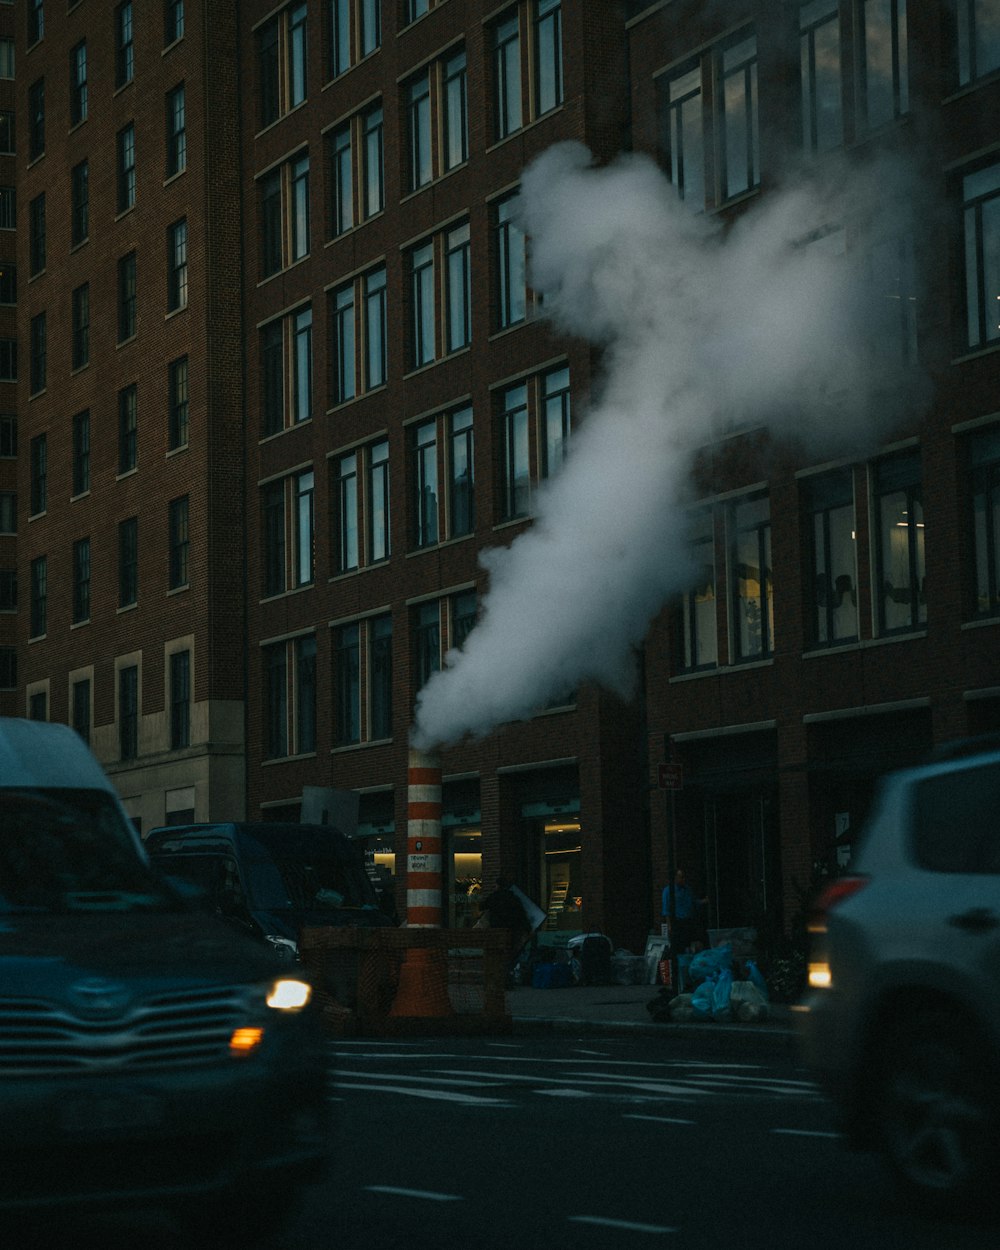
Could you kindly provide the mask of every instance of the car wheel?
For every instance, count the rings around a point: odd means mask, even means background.
[[[936,1011],[908,1017],[892,1030],[882,1053],[875,1105],[876,1126],[890,1168],[904,1192],[926,1209],[941,1214],[973,1214],[991,1188],[982,1184],[994,1154],[996,1139],[996,1109],[985,1084],[990,1070],[971,1024]]]

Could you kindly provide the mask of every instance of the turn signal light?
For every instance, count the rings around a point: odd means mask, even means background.
[[[229,1048],[231,1055],[247,1055],[259,1046],[263,1038],[264,1030],[258,1027],[242,1027],[235,1030],[230,1039]]]

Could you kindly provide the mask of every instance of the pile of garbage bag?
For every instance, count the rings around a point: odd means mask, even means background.
[[[754,959],[742,960],[735,972],[732,945],[727,944],[699,952],[693,956],[687,970],[688,980],[695,985],[693,992],[670,996],[668,991],[663,991],[646,1006],[655,1021],[687,1022],[711,1020],[721,1022],[736,1020],[743,1022],[758,1022],[767,1018],[769,998],[766,981]]]

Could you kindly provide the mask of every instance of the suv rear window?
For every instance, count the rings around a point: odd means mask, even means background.
[[[915,786],[913,810],[914,852],[918,864],[929,871],[945,873],[1000,874],[1000,766],[992,762],[928,777]]]

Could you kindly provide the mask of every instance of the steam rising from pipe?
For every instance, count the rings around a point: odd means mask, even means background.
[[[889,185],[900,188],[900,203],[912,202],[900,169],[839,170],[834,183],[799,182],[792,190],[770,193],[732,225],[684,206],[652,160],[636,155],[597,169],[584,146],[566,142],[547,151],[524,173],[520,220],[531,241],[531,283],[555,327],[603,347],[603,382],[574,433],[567,462],[533,496],[534,524],[509,545],[481,553],[490,584],[477,625],[418,695],[413,744],[424,749],[487,733],[501,723],[525,718],[590,679],[627,697],[636,679],[633,650],[668,597],[684,589],[692,577],[683,510],[691,500],[691,469],[697,449],[739,425],[765,426],[778,439],[801,439],[815,455],[868,452],[919,389],[913,368],[872,349],[880,340],[898,344],[901,286],[895,291],[873,287],[867,258],[870,245],[902,235],[907,223],[887,209]],[[843,225],[864,233],[864,246],[843,249]]]

